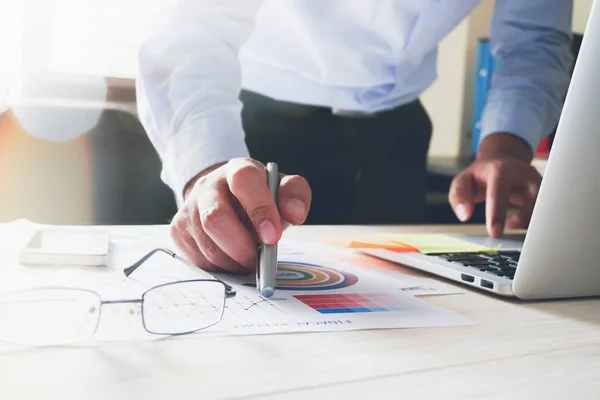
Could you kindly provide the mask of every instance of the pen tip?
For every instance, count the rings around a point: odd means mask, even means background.
[[[263,288],[261,294],[263,297],[268,298],[272,297],[274,293],[274,289],[269,287],[265,288]]]

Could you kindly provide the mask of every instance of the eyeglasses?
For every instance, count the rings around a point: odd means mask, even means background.
[[[103,300],[99,294],[91,290],[66,287],[38,287],[30,289],[0,293],[0,341],[22,345],[59,345],[70,344],[91,338],[96,332],[99,325],[102,305],[140,304],[142,321],[145,331],[151,334],[172,336],[194,333],[217,324],[222,318],[225,306],[226,299],[234,297],[236,293],[233,288],[210,274],[211,279],[184,280],[154,286],[144,292],[139,298],[119,300]],[[157,253],[163,253],[189,266],[193,265],[170,250],[159,248],[148,253],[130,267],[124,269],[124,274],[128,277]]]

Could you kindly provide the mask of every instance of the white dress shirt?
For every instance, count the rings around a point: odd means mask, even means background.
[[[357,111],[371,112],[389,109],[414,100],[436,79],[437,44],[476,7],[479,0],[178,0],[155,24],[139,54],[138,99],[140,118],[163,162],[162,178],[180,197],[187,182],[210,165],[248,155],[241,123],[239,93],[242,88],[284,101]],[[495,132],[509,132],[523,138],[533,149],[557,124],[572,65],[570,48],[572,0],[496,0],[490,35],[493,52],[499,61],[482,121],[481,139]]]

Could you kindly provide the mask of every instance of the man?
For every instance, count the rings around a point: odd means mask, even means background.
[[[181,0],[160,18],[141,50],[138,95],[140,117],[163,161],[163,180],[175,191],[181,206],[172,223],[172,237],[193,263],[208,270],[244,271],[254,266],[258,241],[275,244],[287,224],[318,223],[407,223],[419,220],[425,198],[425,165],[432,125],[417,98],[435,78],[437,43],[476,7],[480,0],[326,0]],[[449,198],[458,219],[468,221],[476,203],[486,201],[486,223],[490,236],[501,236],[504,227],[525,227],[530,217],[541,178],[530,164],[536,144],[556,126],[571,69],[570,32],[572,1],[561,0],[496,0],[490,35],[493,51],[499,62],[483,119],[482,137],[476,160],[452,182]],[[276,206],[267,189],[264,162],[277,161],[283,174]],[[505,220],[508,203],[519,207],[519,213]]]

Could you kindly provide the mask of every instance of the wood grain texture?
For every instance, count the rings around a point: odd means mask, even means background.
[[[164,341],[112,344],[91,347],[53,348],[0,353],[0,399],[176,399],[180,398],[217,399],[247,398],[268,399],[364,398],[393,399],[403,398],[468,399],[491,398],[595,399],[600,391],[600,303],[597,299],[527,302],[508,300],[466,289],[467,294],[429,297],[427,301],[458,312],[474,320],[477,325],[445,328],[408,329],[231,337],[204,337],[200,335]],[[306,227],[290,229],[287,236],[299,238],[344,239],[381,231],[445,231],[483,233],[483,227],[381,227]],[[382,261],[360,256],[361,263],[369,264]]]

